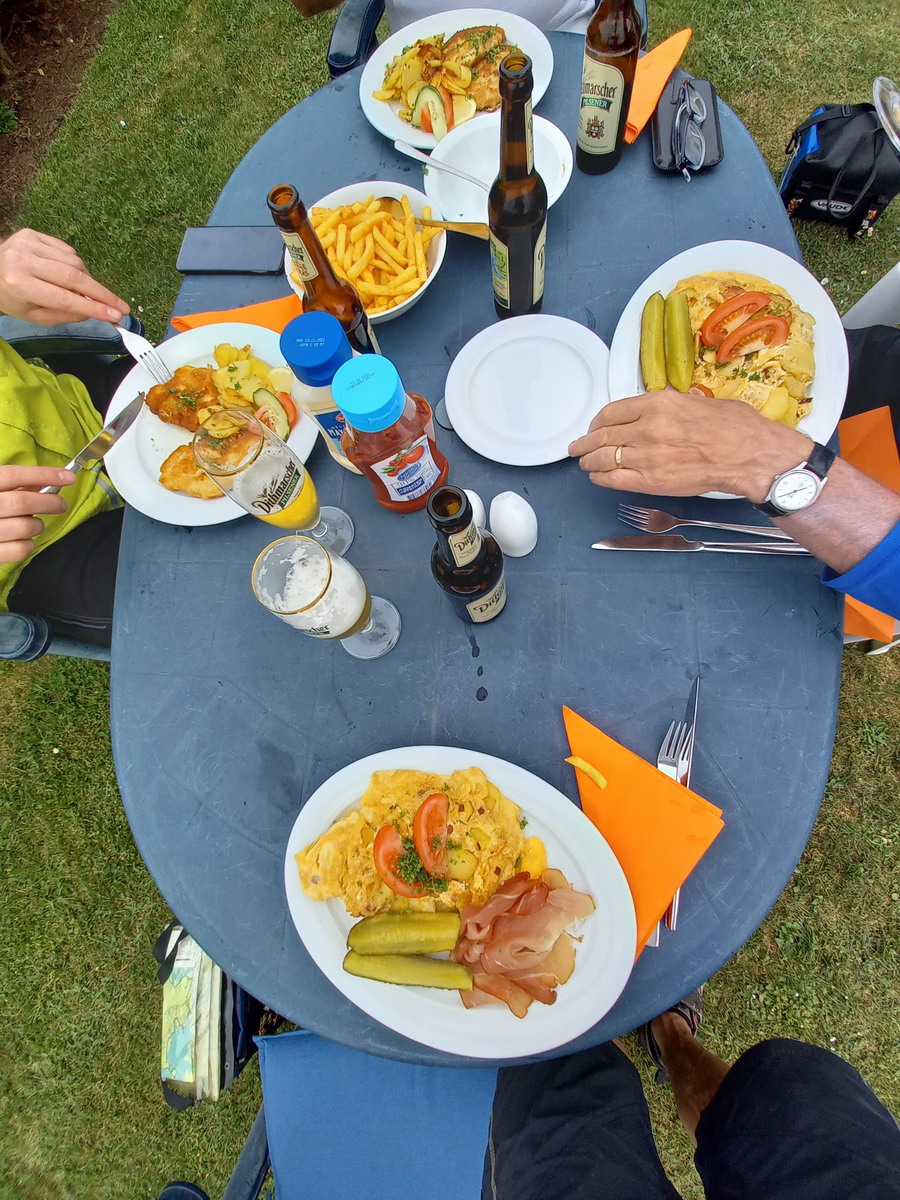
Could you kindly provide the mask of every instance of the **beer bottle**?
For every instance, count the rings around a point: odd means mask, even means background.
[[[603,174],[613,170],[621,156],[629,105],[642,35],[641,24],[633,0],[601,0],[589,24],[586,35],[575,158],[577,166],[587,174]]]
[[[501,99],[501,126],[500,171],[490,190],[488,204],[492,273],[495,307],[499,317],[515,316],[539,311],[543,300],[547,207],[546,185],[534,166],[532,107],[533,76],[531,58],[516,49],[499,66],[499,88]]]
[[[435,489],[428,498],[427,507],[428,516],[437,533],[437,540],[432,551],[431,566],[433,577],[449,599],[457,615],[465,622],[481,623],[491,620],[503,610],[507,596],[502,553],[494,537],[475,525],[471,503],[464,491],[448,484]]]
[[[268,197],[268,206],[274,221],[280,230],[295,268],[303,283],[304,292],[303,305],[304,312],[317,311],[329,312],[340,322],[353,349],[360,353],[381,353],[358,293],[350,282],[336,275],[308,217],[307,211],[295,187],[289,184],[280,184],[270,190]]]

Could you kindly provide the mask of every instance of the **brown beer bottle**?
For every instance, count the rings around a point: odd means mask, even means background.
[[[431,555],[431,568],[434,579],[445,593],[458,616],[465,622],[481,623],[491,620],[503,610],[507,596],[502,553],[494,537],[475,525],[471,503],[464,491],[448,484],[435,489],[428,498],[427,507],[428,516],[437,533],[437,539]]]
[[[642,35],[641,24],[633,0],[601,0],[588,26],[586,37],[575,157],[577,166],[587,174],[603,174],[612,170],[620,160],[629,105]]]
[[[307,211],[295,187],[289,184],[280,184],[270,190],[268,197],[268,207],[275,223],[281,232],[295,268],[302,281],[305,294],[302,302],[304,312],[318,311],[329,312],[340,322],[353,349],[360,353],[381,353],[358,293],[350,282],[336,275],[308,217]]]
[[[495,307],[499,317],[516,316],[539,311],[543,301],[547,210],[547,191],[543,180],[534,167],[532,107],[533,76],[531,59],[517,49],[503,60],[499,69],[499,89],[501,97],[501,126],[500,171],[490,190],[488,205],[492,273]]]

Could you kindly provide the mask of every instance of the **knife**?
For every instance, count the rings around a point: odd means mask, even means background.
[[[66,465],[65,469],[77,472],[86,466],[103,458],[109,449],[131,426],[139,414],[146,399],[143,391],[114,418]],[[61,486],[45,486],[40,489],[40,494],[59,493]]]
[[[736,553],[795,555],[811,556],[808,551],[800,545],[777,542],[723,542],[691,541],[679,535],[652,535],[650,536],[630,536],[610,538],[593,543],[591,548],[611,550],[692,551],[714,551]]]
[[[679,761],[676,776],[677,782],[686,787],[690,786],[692,759],[695,741],[699,693],[699,674],[693,683],[686,707],[684,721],[689,726],[690,734],[682,756]],[[676,892],[665,914],[666,925],[672,932],[676,929],[680,903],[680,887]]]

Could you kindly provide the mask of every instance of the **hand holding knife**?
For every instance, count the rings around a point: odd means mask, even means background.
[[[67,464],[65,469],[77,472],[86,466],[100,460],[115,443],[130,427],[139,414],[146,398],[144,393],[140,393],[119,414],[106,424],[102,430]],[[61,486],[45,486],[40,489],[40,494],[57,493],[61,490]]]

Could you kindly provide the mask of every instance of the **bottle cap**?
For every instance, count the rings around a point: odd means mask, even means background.
[[[332,382],[332,396],[349,425],[360,432],[376,432],[386,429],[400,418],[406,405],[406,393],[395,366],[381,355],[365,354],[354,358],[339,368]]]
[[[352,349],[339,321],[331,313],[312,312],[302,314],[288,322],[281,335],[280,347],[283,357],[299,380],[311,387],[329,386],[338,368],[352,357]]]

